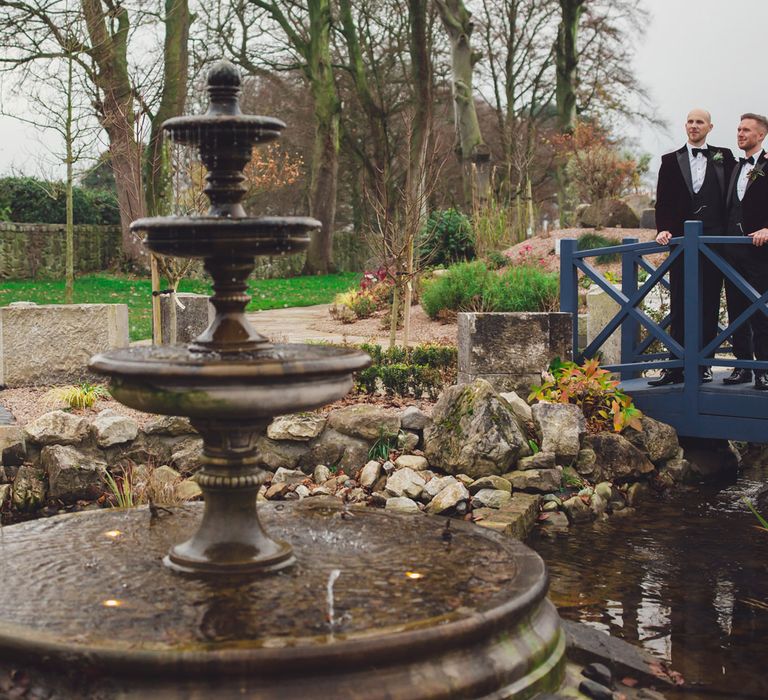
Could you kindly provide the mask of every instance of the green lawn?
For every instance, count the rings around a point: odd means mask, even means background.
[[[359,283],[360,277],[359,273],[341,273],[331,275],[250,281],[250,292],[253,298],[247,310],[261,310],[330,303],[336,294],[347,290]],[[75,280],[74,303],[127,303],[129,310],[130,336],[131,340],[151,338],[151,285],[148,279],[102,274],[95,274],[79,277]],[[15,301],[31,301],[40,304],[63,304],[64,294],[64,280],[0,280],[0,307]],[[210,293],[208,282],[196,280],[183,280],[180,285],[179,292]]]

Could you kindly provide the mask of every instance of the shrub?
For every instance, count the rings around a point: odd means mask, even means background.
[[[444,310],[463,311],[487,311],[510,312],[545,311],[556,308],[559,292],[559,276],[530,265],[514,266],[506,269],[500,274],[490,271],[483,262],[472,262],[453,266],[442,276],[428,282],[422,294],[422,305],[427,314],[434,319]]]
[[[485,257],[487,268],[494,270],[499,270],[511,264],[511,261],[509,257],[499,251],[490,251]]]
[[[577,250],[591,250],[613,246],[620,245],[621,241],[615,237],[602,235],[597,233],[590,232],[580,236],[577,242]],[[621,253],[613,253],[611,254],[603,254],[596,257],[596,262],[600,264],[607,264],[621,261]]]
[[[66,222],[66,190],[63,182],[48,182],[29,177],[8,177],[0,179],[0,209],[5,210],[8,220],[18,223],[37,223],[62,224]],[[114,193],[108,191],[92,190],[75,187],[73,193],[73,215],[75,224],[111,225],[120,223],[118,202]]]
[[[619,382],[613,379],[610,372],[599,367],[599,363],[596,359],[588,360],[582,366],[555,358],[549,368],[549,378],[540,386],[534,386],[528,400],[546,401],[578,405],[584,414],[588,429],[595,432],[611,427],[617,434],[629,426],[637,430],[643,429],[640,420],[642,413],[634,405],[632,399],[618,388]]]
[[[449,209],[440,211],[433,211],[429,216],[425,227],[420,236],[420,256],[425,263],[436,266],[442,266],[464,260],[472,260],[475,255],[475,242],[471,224],[469,218],[455,209]]]
[[[333,303],[330,312],[333,317],[345,322],[351,322],[356,318],[358,319],[370,317],[377,309],[376,301],[370,293],[366,291],[349,290],[349,291],[338,294],[334,297]],[[353,319],[348,316],[349,312],[345,312],[342,307],[347,307],[354,315]]]

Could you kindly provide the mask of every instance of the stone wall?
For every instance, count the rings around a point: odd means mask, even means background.
[[[91,355],[115,348],[128,346],[128,307],[122,304],[37,305],[26,301],[0,308],[0,387],[15,387],[73,383],[94,379],[86,368]]]
[[[458,313],[458,382],[467,383],[479,378],[487,379],[497,391],[517,391],[524,395],[528,393],[532,384],[539,384],[541,380],[541,371],[547,368],[552,358],[572,359],[572,319],[570,314],[557,312],[527,313]]]
[[[24,224],[0,222],[0,279],[61,278],[65,273],[65,227],[61,224]],[[119,257],[121,249],[121,234],[119,226],[99,226],[82,225],[74,227],[74,268],[77,273],[107,270]],[[365,262],[370,256],[369,247],[361,236],[348,231],[335,233],[333,245],[335,263],[338,271],[363,271]],[[257,259],[256,268],[252,276],[256,279],[278,278],[300,275],[304,262],[304,253],[294,255],[274,256]],[[202,275],[202,262],[196,268],[196,274]]]
[[[61,224],[24,224],[0,222],[0,278],[21,279],[44,277],[63,277],[65,273],[65,226]],[[119,226],[101,226],[79,225],[74,227],[74,267],[77,272],[93,272],[107,269],[119,254],[121,235]]]

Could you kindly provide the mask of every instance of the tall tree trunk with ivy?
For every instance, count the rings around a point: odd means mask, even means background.
[[[577,108],[578,65],[579,56],[577,47],[579,24],[586,0],[559,0],[561,9],[561,20],[559,24],[555,48],[556,78],[556,105],[559,131],[564,134],[571,134],[576,126]],[[566,225],[567,188],[568,184],[564,164],[560,163],[556,171],[560,222],[561,226]]]
[[[66,169],[66,214],[65,237],[65,304],[73,304],[74,278],[74,235],[73,212],[73,191],[74,185],[73,166],[74,162],[73,145],[73,57],[70,49],[67,55],[67,79],[66,112],[64,130],[66,153],[65,157]]]
[[[473,88],[473,75],[474,65],[481,59],[481,53],[472,50],[471,39],[474,28],[470,13],[462,0],[435,0],[444,27],[449,37],[451,46],[452,81],[456,132],[457,141],[456,148],[462,167],[465,203],[469,205],[475,197],[486,200],[490,189],[490,150],[483,140],[476,109]]]

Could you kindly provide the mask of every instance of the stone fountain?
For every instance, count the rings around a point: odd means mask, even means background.
[[[240,113],[240,77],[232,65],[220,61],[208,76],[209,107],[204,116],[171,118],[164,127],[174,142],[196,146],[208,171],[206,189],[211,205],[207,216],[140,219],[132,225],[153,253],[202,259],[213,280],[215,320],[190,346],[129,348],[93,357],[91,368],[110,377],[112,395],[126,405],[152,413],[187,416],[204,439],[203,465],[196,477],[205,500],[158,514],[145,508],[88,512],[16,525],[0,531],[0,690],[5,676],[61,698],[290,698],[383,700],[528,698],[560,686],[564,663],[564,639],[555,609],[546,598],[547,582],[543,561],[520,543],[465,523],[424,516],[396,516],[383,511],[341,508],[321,498],[281,504],[257,504],[257,491],[267,476],[255,445],[275,415],[310,410],[340,398],[351,389],[353,372],[368,365],[368,356],[350,348],[270,343],[246,321],[247,281],[257,256],[302,251],[319,222],[309,218],[248,217],[242,207],[243,174],[253,147],[277,138],[284,124],[276,119]]]

